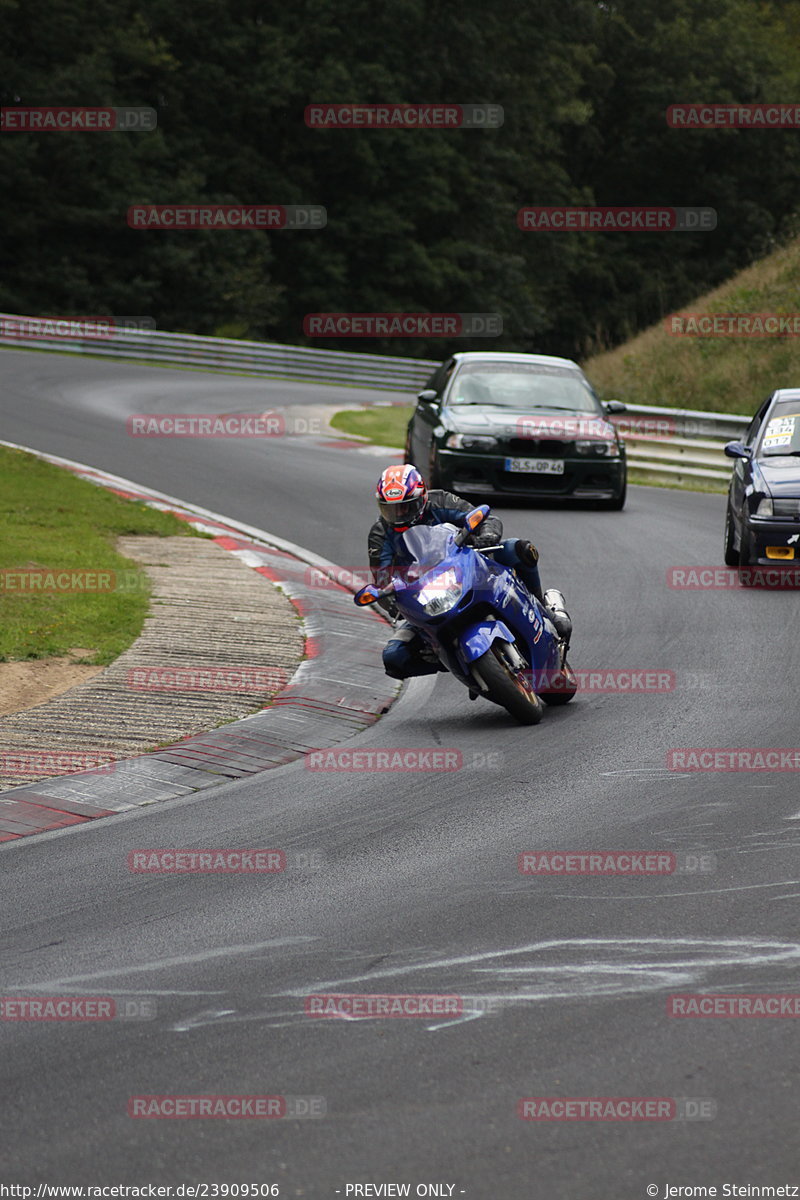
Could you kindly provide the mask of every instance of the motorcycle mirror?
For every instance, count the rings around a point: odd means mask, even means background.
[[[367,584],[354,595],[354,603],[359,606],[364,606],[373,604],[380,598],[380,594],[377,588],[370,584]]]
[[[481,525],[488,515],[490,511],[490,507],[484,504],[470,511],[465,518],[465,524],[458,532],[455,539],[456,543],[459,547],[464,546],[470,534]]]
[[[489,506],[484,504],[472,510],[466,517],[466,524],[472,532],[480,526],[489,514],[490,510]]]

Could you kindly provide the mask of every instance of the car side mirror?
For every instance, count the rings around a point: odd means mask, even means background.
[[[433,389],[425,389],[419,393],[417,399],[422,402],[431,403],[435,402],[438,398],[438,393]]]
[[[604,402],[602,406],[605,413],[609,415],[621,414],[627,411],[627,405],[619,400],[612,400],[610,401]]]
[[[726,457],[734,459],[748,459],[752,457],[752,449],[746,446],[740,441],[733,440],[727,443],[724,447],[723,451]]]

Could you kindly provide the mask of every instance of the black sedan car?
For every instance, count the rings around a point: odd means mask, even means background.
[[[442,487],[467,496],[494,494],[524,498],[592,499],[609,508],[621,509],[625,504],[627,472],[624,446],[608,416],[626,409],[618,400],[602,405],[579,366],[570,360],[533,354],[462,352],[439,365],[421,393],[407,430],[406,459],[420,469],[431,487]]]
[[[742,440],[730,442],[725,446],[725,455],[736,460],[729,489],[725,528],[724,556],[727,566],[743,566],[795,562],[800,559],[800,389],[778,389],[761,405]]]

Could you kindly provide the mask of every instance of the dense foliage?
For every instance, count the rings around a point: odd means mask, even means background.
[[[579,0],[477,3],[473,0],[301,0],[292,6],[242,0],[0,0],[2,105],[151,105],[158,111],[158,129],[149,133],[0,135],[4,203],[0,279],[0,311],[33,314],[142,314],[168,329],[304,343],[303,315],[319,311],[500,312],[504,337],[470,345],[578,355],[618,342],[766,252],[790,229],[796,203],[800,145],[797,131],[682,131],[668,128],[664,112],[673,102],[790,101],[800,96],[800,4],[747,0]],[[719,211],[718,229],[705,233],[521,233],[514,217],[523,204],[703,204]],[[143,231],[127,228],[126,211],[134,202],[323,203],[329,215],[324,231]],[[506,121],[498,130],[314,130],[302,116],[309,102],[439,101],[501,103]],[[315,344],[440,358],[442,341],[315,342]]]

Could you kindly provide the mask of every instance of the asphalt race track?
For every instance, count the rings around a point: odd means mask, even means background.
[[[357,1183],[436,1183],[474,1200],[639,1200],[651,1185],[775,1185],[798,1184],[796,1024],[782,1019],[679,1019],[666,1015],[671,993],[784,993],[798,990],[799,789],[792,772],[679,773],[666,770],[667,752],[679,747],[791,747],[797,744],[797,595],[762,591],[678,591],[667,587],[668,566],[721,563],[723,497],[634,487],[625,511],[498,508],[509,535],[531,536],[541,550],[544,584],[562,587],[575,623],[574,666],[658,668],[675,672],[675,690],[653,695],[585,695],[526,730],[446,677],[415,683],[358,746],[460,748],[466,766],[450,773],[310,772],[297,763],[204,795],[2,847],[1,994],[96,995],[154,1000],[154,1019],[86,1023],[0,1022],[4,1107],[0,1160],[5,1176],[24,1183],[278,1183],[281,1196],[333,1197]],[[0,356],[0,438],[97,466],[282,536],[343,565],[362,566],[381,458],[302,437],[256,440],[136,439],[126,436],[125,417],[138,412],[256,412],[277,405],[363,399],[364,392],[7,350]],[[130,874],[125,856],[138,847],[187,847],[315,849],[321,868],[275,876]],[[328,1114],[319,1120],[134,1120],[126,1114],[131,1095],[203,1093],[324,1096]],[[521,851],[566,849],[713,854],[716,870],[651,877],[530,877],[516,870]],[[707,1099],[712,1119],[633,1122],[520,1120],[516,1102],[528,1096]],[[304,1015],[303,997],[316,992],[438,993],[485,998],[461,1019],[315,1020]]]

